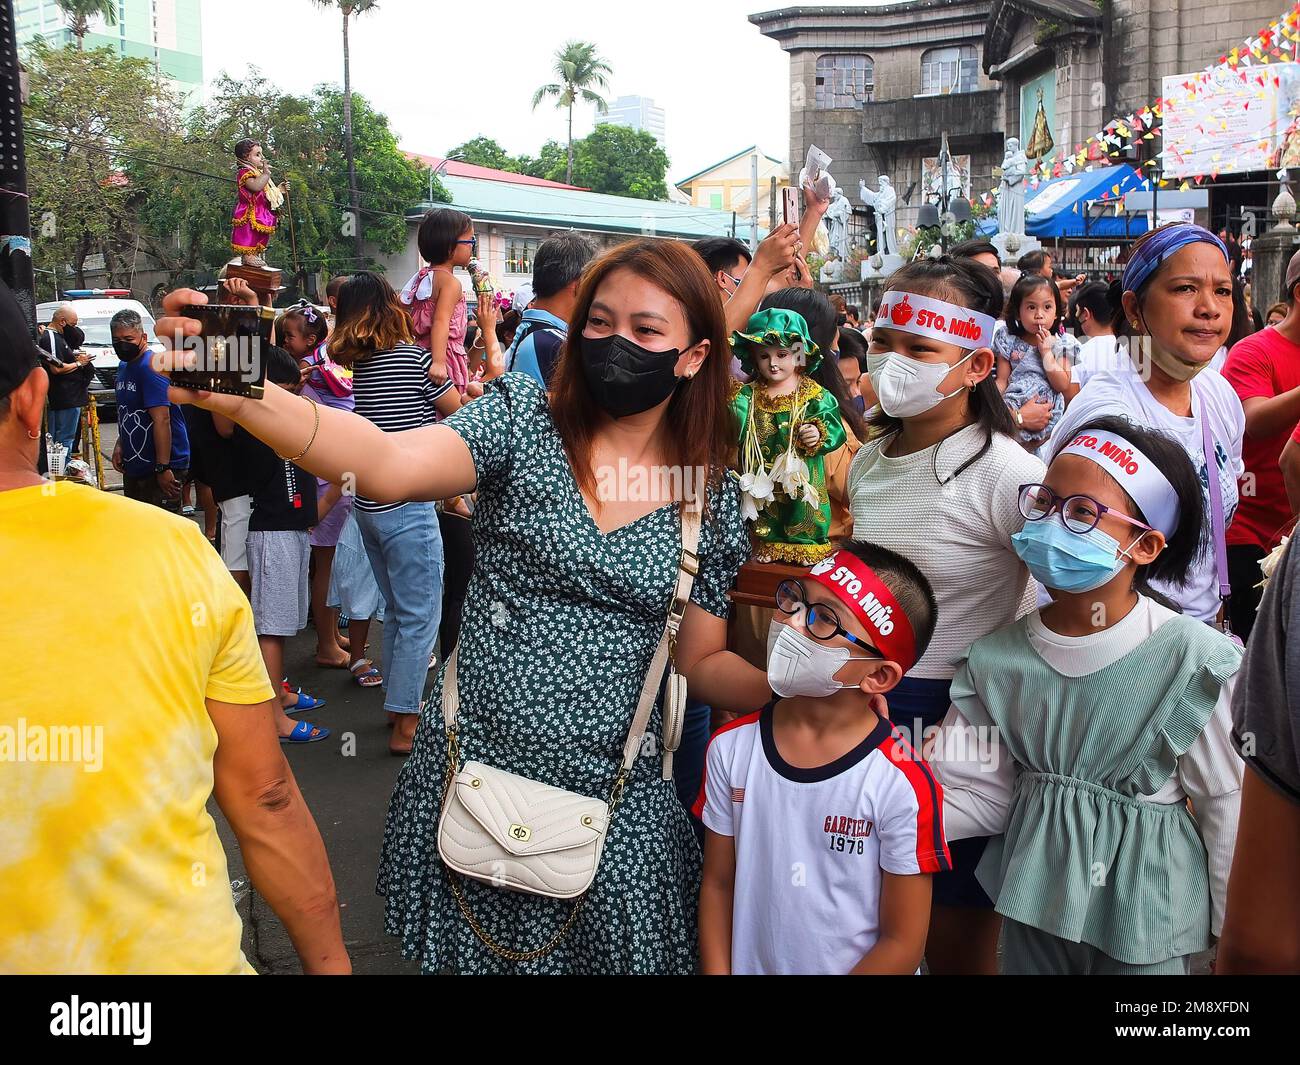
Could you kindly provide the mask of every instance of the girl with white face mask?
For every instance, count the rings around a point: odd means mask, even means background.
[[[943,258],[911,263],[891,276],[875,321],[867,357],[869,375],[881,408],[873,422],[880,435],[862,447],[848,475],[854,538],[879,544],[911,558],[928,579],[938,603],[938,625],[928,649],[889,696],[891,720],[919,743],[922,730],[941,721],[949,706],[949,686],[958,660],[971,643],[1034,609],[1035,597],[1027,571],[1010,542],[1024,522],[1015,503],[1019,485],[1042,481],[1044,464],[1017,444],[1014,425],[997,388],[991,347],[994,321],[1004,306],[998,276],[976,262]],[[986,840],[977,837],[962,842],[952,853],[954,871],[936,875],[927,957],[932,973],[995,973],[998,918],[972,874]]]

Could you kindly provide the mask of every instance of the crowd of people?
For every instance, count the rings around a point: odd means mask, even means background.
[[[10,599],[0,630],[15,647],[36,603],[69,603],[91,565],[31,566],[69,529],[117,547],[99,618],[77,645],[78,659],[113,668],[68,670],[54,641],[23,651],[7,686],[0,723],[45,737],[67,728],[104,756],[94,773],[47,756],[13,759],[0,790],[11,839],[0,850],[0,970],[248,972],[222,850],[204,803],[213,793],[234,830],[254,884],[287,927],[307,973],[349,970],[328,858],[283,750],[331,735],[298,715],[322,705],[284,666],[284,642],[314,625],[317,664],[382,692],[393,754],[406,757],[388,809],[377,879],[387,930],[426,973],[1185,973],[1216,942],[1218,971],[1300,971],[1300,690],[1291,691],[1294,553],[1282,548],[1300,502],[1300,253],[1287,270],[1285,299],[1255,331],[1225,242],[1193,223],[1166,225],[1135,240],[1111,283],[1058,275],[1045,251],[1005,268],[993,244],[975,240],[900,268],[868,315],[814,289],[804,255],[824,207],[808,189],[801,224],[779,226],[753,250],[735,240],[631,240],[600,252],[578,233],[549,237],[537,251],[531,284],[509,301],[481,289],[472,308],[457,275],[478,249],[473,219],[448,207],[430,210],[418,228],[422,268],[399,290],[371,270],[333,279],[324,308],[303,302],[279,313],[260,400],[171,386],[200,323],[179,312],[205,295],[172,291],[151,339],[130,310],[113,318],[124,500],[37,473],[42,421],[66,438],[67,316],[41,352],[9,292],[0,293],[0,558]],[[734,341],[764,311],[797,328],[818,393],[833,397],[844,430],[822,456],[831,545],[815,564],[783,569],[769,608],[731,601],[755,542],[744,511],[732,398],[753,372]],[[204,531],[173,511],[188,480],[216,505]],[[669,493],[628,490],[630,470],[681,474]],[[490,876],[450,854],[496,854]],[[255,293],[233,280],[223,298],[255,304]],[[378,619],[383,654],[367,652]]]

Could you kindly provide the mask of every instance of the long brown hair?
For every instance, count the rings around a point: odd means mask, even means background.
[[[596,478],[590,464],[594,433],[603,414],[587,388],[580,353],[581,335],[600,284],[616,270],[627,269],[674,297],[686,313],[691,345],[709,339],[709,352],[694,379],[681,381],[671,398],[665,416],[666,462],[683,470],[706,469],[710,485],[717,485],[738,441],[738,429],[730,407],[730,349],[720,293],[703,260],[686,244],[673,240],[639,239],[615,247],[592,262],[584,273],[568,327],[568,337],[552,381],[551,413],[580,488],[594,496]]]
[[[409,315],[392,287],[382,275],[369,271],[361,271],[350,276],[339,291],[334,331],[329,340],[329,356],[346,368],[375,352],[391,349],[399,344],[412,342],[412,330]]]

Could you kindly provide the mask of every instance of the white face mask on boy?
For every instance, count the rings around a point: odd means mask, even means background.
[[[843,689],[857,688],[858,684],[844,684],[833,679],[848,661],[868,661],[869,659],[852,657],[848,648],[827,646],[799,632],[790,625],[779,625],[774,622],[772,628],[781,630],[774,635],[769,630],[768,680],[772,690],[782,697],[805,696],[815,698],[830,696]]]

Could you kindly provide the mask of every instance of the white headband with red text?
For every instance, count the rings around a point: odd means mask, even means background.
[[[884,294],[876,320],[877,326],[902,330],[968,349],[991,347],[995,322],[994,317],[943,300],[895,289]]]
[[[1111,476],[1137,505],[1152,527],[1160,531],[1169,539],[1178,527],[1180,512],[1178,495],[1170,482],[1148,457],[1126,440],[1114,433],[1096,430],[1078,433],[1057,455],[1077,455],[1088,459],[1099,466]]]

